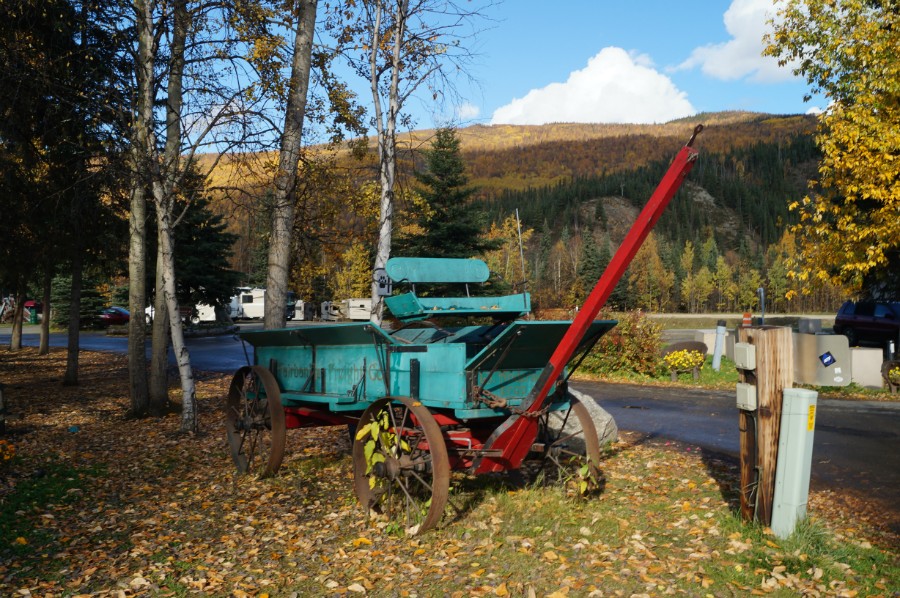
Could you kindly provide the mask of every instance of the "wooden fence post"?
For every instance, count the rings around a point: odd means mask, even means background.
[[[771,524],[777,456],[784,389],[792,387],[794,375],[793,370],[793,346],[792,329],[784,327],[761,326],[757,327],[740,327],[738,341],[755,345],[756,361],[756,370],[739,370],[741,381],[756,386],[757,411],[740,411],[741,512],[744,520],[749,521],[755,519],[767,527]]]

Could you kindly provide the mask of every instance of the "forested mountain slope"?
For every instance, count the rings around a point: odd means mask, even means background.
[[[787,276],[788,259],[795,251],[792,236],[785,233],[794,216],[786,206],[807,193],[808,181],[816,176],[819,154],[814,142],[815,116],[726,112],[700,115],[659,125],[607,125],[564,123],[535,126],[471,126],[456,131],[470,186],[474,187],[471,208],[484,214],[489,233],[504,248],[485,257],[493,269],[510,280],[527,279],[537,307],[576,306],[597,277],[671,161],[699,123],[706,127],[695,143],[701,156],[680,192],[675,197],[614,297],[616,306],[663,310],[752,309],[758,286],[768,287],[775,309],[832,309],[838,293],[831,289],[787,303],[785,296],[796,294]],[[299,295],[327,301],[342,293],[333,281],[348,278],[348,271],[367,272],[366,248],[374,244],[363,211],[371,200],[366,198],[376,177],[374,140],[369,139],[369,152],[361,161],[344,151],[332,152],[328,169],[311,166],[304,181],[307,189],[295,243],[294,285]],[[429,149],[434,130],[418,130],[401,135],[396,227],[404,227],[406,210],[415,210],[409,190],[416,189],[412,174],[423,166],[422,151]],[[244,216],[232,215],[233,229],[242,237],[235,267],[246,272],[264,245],[266,217],[251,207]],[[521,265],[517,227],[514,218],[517,212],[522,222],[525,263]],[[234,171],[237,162],[223,163],[220,172]],[[242,187],[253,188],[252,179],[243,178]]]
[[[673,200],[657,227],[657,231],[681,246],[687,240],[695,240],[698,232],[712,227],[727,248],[736,248],[742,240],[765,247],[777,241],[791,217],[787,209],[788,202],[806,193],[807,181],[815,175],[818,152],[809,133],[798,133],[777,139],[751,142],[722,151],[700,147],[700,156],[686,183]],[[532,187],[526,190],[490,190],[482,199],[495,220],[518,209],[523,220],[528,226],[539,227],[544,220],[571,226],[595,226],[579,217],[583,204],[604,197],[623,197],[639,208],[649,198],[667,168],[668,158],[674,155],[681,144],[666,139],[658,143],[669,156],[664,160],[657,158],[634,168],[563,178],[552,184]],[[606,219],[600,207],[596,209],[598,222],[603,225]]]

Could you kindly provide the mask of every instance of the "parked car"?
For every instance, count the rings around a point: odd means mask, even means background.
[[[119,307],[110,307],[101,311],[98,317],[100,324],[105,327],[112,325],[123,325],[129,323],[130,315],[127,309]]]
[[[900,338],[900,302],[847,301],[840,308],[835,318],[834,331],[847,337],[850,345],[855,346],[862,342],[884,343],[890,340],[897,342]]]

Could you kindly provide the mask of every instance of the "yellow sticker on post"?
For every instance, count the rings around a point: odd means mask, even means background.
[[[816,405],[810,405],[808,408],[808,413],[807,430],[810,431],[814,430],[815,419]]]

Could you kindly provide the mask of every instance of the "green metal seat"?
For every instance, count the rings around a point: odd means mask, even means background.
[[[412,322],[439,316],[488,316],[500,319],[512,319],[531,311],[530,294],[526,292],[503,296],[470,296],[468,285],[485,283],[491,274],[484,261],[476,259],[438,258],[391,258],[386,265],[387,275],[396,283],[408,283],[413,289],[409,292],[384,298],[385,304],[394,316],[402,322]],[[466,297],[445,297],[419,296],[416,292],[416,284],[465,284]]]

